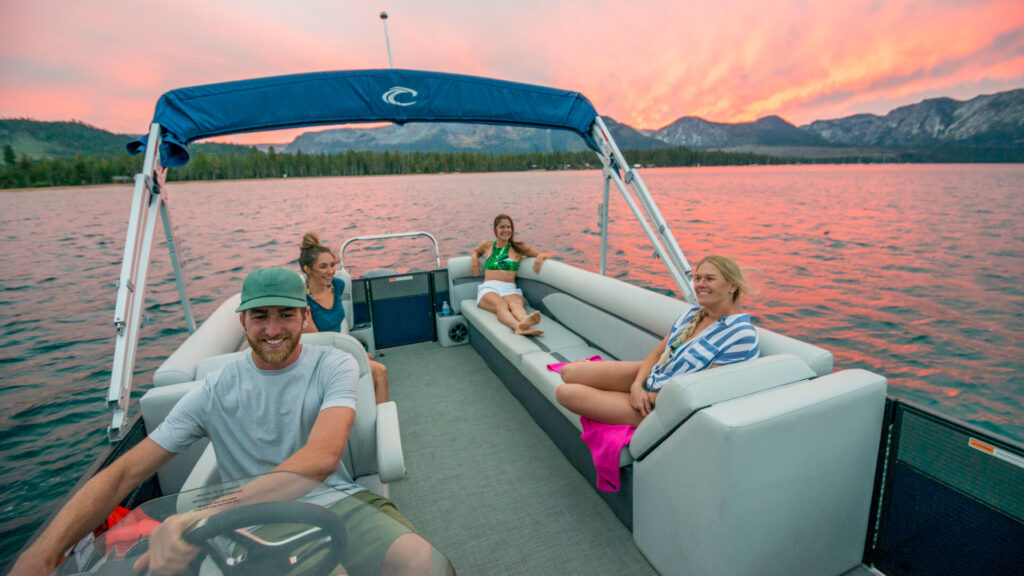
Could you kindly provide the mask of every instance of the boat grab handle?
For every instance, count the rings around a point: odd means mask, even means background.
[[[374,235],[356,236],[345,240],[342,244],[339,253],[339,267],[344,267],[344,253],[348,245],[356,241],[375,240],[407,237],[424,236],[430,239],[434,246],[436,265],[437,269],[441,269],[441,263],[438,243],[435,237],[431,233],[420,231],[383,234]]]

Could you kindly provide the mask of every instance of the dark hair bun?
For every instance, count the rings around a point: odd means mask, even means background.
[[[303,236],[300,248],[304,250],[321,246],[321,243],[316,233],[314,232],[306,232]]]

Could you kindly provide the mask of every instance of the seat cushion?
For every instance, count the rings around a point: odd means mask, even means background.
[[[198,328],[161,365],[153,374],[153,386],[161,386],[197,380],[196,368],[200,361],[208,357],[232,352],[238,349],[244,338],[239,326],[238,314],[234,311],[240,303],[240,292],[226,299]]]
[[[596,348],[584,347],[567,356],[566,360],[559,359],[546,352],[533,352],[523,356],[520,370],[529,382],[578,430],[582,433],[582,426],[579,415],[573,413],[557,402],[556,395],[557,388],[563,384],[560,374],[547,369],[548,364],[591,357],[597,355],[610,359],[607,354]],[[620,452],[619,466],[624,467],[632,464],[633,458],[627,445]]]
[[[550,353],[542,351],[531,352],[523,356],[521,360],[520,370],[525,378],[582,433],[579,416],[573,413],[557,402],[556,397],[556,389],[563,384],[559,373],[551,371],[546,367],[550,364],[567,361],[572,361],[583,358],[589,358],[595,355],[606,357],[606,354],[594,348],[584,347],[562,358],[557,358]]]
[[[516,335],[511,329],[500,322],[494,313],[478,308],[472,300],[464,300],[461,304],[462,313],[495,347],[514,367],[519,368],[522,355],[542,351],[556,353],[564,351],[574,353],[573,351],[587,349],[587,344],[583,339],[550,318],[544,318],[537,328],[544,330],[544,334],[537,336],[526,336]]]

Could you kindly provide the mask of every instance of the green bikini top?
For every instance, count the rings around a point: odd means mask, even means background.
[[[517,271],[519,266],[519,262],[511,259],[509,256],[510,243],[503,248],[498,248],[496,240],[492,246],[491,252],[484,265],[485,270]]]

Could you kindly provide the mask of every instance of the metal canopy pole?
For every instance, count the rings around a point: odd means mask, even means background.
[[[160,165],[158,154],[161,140],[159,124],[152,124],[142,172],[135,177],[135,186],[120,276],[117,286],[118,293],[113,324],[116,329],[114,357],[107,397],[107,404],[112,413],[111,425],[108,429],[108,436],[111,442],[119,440],[127,430],[129,401],[142,312],[149,260],[159,203],[163,201],[159,193],[166,170]]]
[[[171,261],[174,271],[180,300],[183,306],[186,324],[189,334],[196,332],[196,325],[185,286],[182,267],[178,256],[177,243],[175,238],[168,206],[169,198],[167,194],[166,187],[162,187],[161,192],[160,213],[162,218],[166,241]]]
[[[599,208],[599,225],[601,232],[601,252],[600,273],[605,276],[607,269],[608,226],[608,221],[610,194],[610,185],[611,177],[608,173],[609,169],[607,166],[603,172],[604,177],[603,194],[603,200]]]
[[[692,285],[692,273],[691,268],[649,192],[636,170],[628,164],[611,135],[601,117],[597,116],[592,127],[592,136],[602,149],[602,153],[598,154],[604,166],[606,191],[609,181],[614,181],[653,245],[658,256],[662,259],[686,300],[693,304],[697,303],[696,295]],[[602,273],[604,273],[604,259],[606,251],[607,219],[602,221]],[[619,174],[618,167],[622,167],[624,179]],[[639,202],[633,198],[634,193]]]

